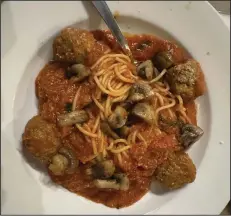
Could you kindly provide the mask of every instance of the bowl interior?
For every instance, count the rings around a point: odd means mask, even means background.
[[[41,186],[46,193],[43,199],[46,200],[53,199],[58,196],[59,198],[54,211],[49,213],[57,213],[62,214],[68,213],[62,208],[60,207],[64,201],[66,206],[65,209],[70,209],[70,213],[75,213],[75,208],[72,207],[75,205],[79,208],[79,213],[84,213],[86,208],[88,209],[87,213],[99,213],[103,212],[108,214],[125,213],[127,214],[136,212],[138,214],[142,214],[155,209],[159,208],[181,191],[181,190],[165,193],[159,189],[158,185],[153,184],[150,191],[139,201],[130,207],[118,210],[114,209],[110,209],[100,204],[96,204],[81,197],[71,193],[60,187],[54,185],[48,180],[49,178],[42,172],[41,168],[27,163],[29,158],[23,157],[29,172]],[[26,124],[31,117],[37,114],[37,100],[35,94],[35,79],[41,69],[52,57],[52,47],[53,39],[61,29],[57,28],[54,34],[50,36],[47,40],[42,43],[41,47],[34,51],[33,56],[28,61],[22,76],[18,84],[13,105],[13,110],[14,118],[12,123],[15,140],[15,147],[20,151],[20,140]],[[198,110],[198,124],[205,132],[203,138],[189,149],[189,153],[198,169],[203,157],[209,140],[210,126],[210,106],[208,93],[197,100]],[[129,16],[119,16],[117,20],[120,26],[123,31],[138,34],[144,33],[153,34],[165,39],[172,40],[180,46],[183,46],[169,33],[163,29],[151,23],[135,17]],[[72,25],[79,28],[92,29],[101,29],[106,27],[104,23],[97,14],[96,16],[89,19],[85,19]]]

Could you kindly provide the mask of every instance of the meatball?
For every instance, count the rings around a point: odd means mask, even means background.
[[[51,158],[57,151],[61,143],[58,134],[58,132],[54,124],[49,123],[43,119],[42,118],[41,116],[34,116],[33,118],[29,120],[25,128],[25,130],[22,138],[24,147],[35,157],[44,163],[48,163]]]
[[[156,179],[164,186],[169,189],[176,189],[182,187],[186,184],[191,183],[195,180],[196,174],[196,168],[192,161],[188,155],[187,153],[179,151],[180,152],[176,152],[170,153],[168,159],[164,162],[156,169],[155,174]]]
[[[198,96],[202,95],[204,92],[205,88],[205,84],[204,79],[202,76],[202,72],[200,67],[198,63],[194,60],[188,60],[187,62],[180,64],[177,65],[169,69],[166,75],[166,79],[170,86],[172,92],[176,94],[181,95],[184,101],[188,101],[193,100]]]
[[[95,39],[91,33],[85,30],[74,28],[70,28],[70,27],[62,30],[60,35],[55,38],[53,45],[53,50],[54,60],[71,63],[84,63],[88,54],[91,52],[95,43]]]

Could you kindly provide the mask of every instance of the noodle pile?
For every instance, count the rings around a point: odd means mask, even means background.
[[[135,75],[136,68],[132,63],[129,57],[123,54],[119,54],[107,53],[100,58],[91,68],[93,79],[97,87],[96,90],[92,96],[93,101],[99,110],[99,114],[95,117],[89,112],[90,119],[93,119],[94,123],[92,124],[86,123],[82,125],[75,124],[79,131],[83,133],[87,141],[92,144],[93,154],[92,159],[101,153],[105,156],[110,152],[115,155],[120,163],[122,163],[122,157],[128,157],[127,151],[138,141],[147,146],[149,145],[140,132],[136,130],[131,132],[126,139],[113,139],[102,132],[100,126],[100,122],[107,120],[112,113],[112,107],[114,103],[125,102],[129,94],[129,91],[133,84],[142,79]],[[154,94],[150,101],[153,108],[155,120],[154,127],[158,128],[158,115],[164,110],[166,110],[171,118],[176,117],[174,112],[178,112],[182,121],[191,123],[186,114],[186,110],[183,105],[183,99],[179,96],[174,96],[169,90],[168,84],[160,81],[163,76],[166,72],[164,69],[156,78],[148,82],[153,90]],[[81,85],[78,89],[74,98],[72,109],[74,112],[81,89]]]

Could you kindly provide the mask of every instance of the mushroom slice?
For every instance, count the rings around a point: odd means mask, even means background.
[[[128,177],[123,173],[118,173],[114,175],[114,177],[118,183],[119,185],[120,183],[120,190],[127,191],[129,189],[129,185],[130,185]]]
[[[90,175],[95,179],[104,179],[109,178],[114,174],[115,170],[115,166],[112,160],[104,160],[106,161],[99,162],[95,164],[91,167],[86,170],[86,174],[89,175]]]
[[[98,180],[94,180],[94,183],[97,188],[104,189],[112,189],[119,190],[120,188],[120,184],[117,183],[115,179],[111,180],[112,179],[108,180],[96,179]]]
[[[69,75],[70,73],[72,77],[71,80],[73,82],[79,82],[83,80],[88,77],[91,73],[90,69],[85,66],[82,64],[76,64],[72,65],[69,69],[68,67],[67,72]]]
[[[126,123],[128,114],[126,110],[122,107],[121,106],[117,106],[113,113],[109,116],[108,121],[109,125],[114,129],[121,128]]]
[[[126,138],[128,136],[130,129],[128,126],[125,125],[118,130],[118,134],[122,137]]]
[[[132,114],[138,117],[143,120],[149,124],[152,124],[154,121],[154,115],[152,107],[148,104],[146,103],[139,103],[135,105],[132,111]]]
[[[154,95],[154,91],[153,93],[151,86],[147,84],[143,83],[137,83],[133,85],[130,90],[129,94],[128,101],[132,102],[136,102],[140,101],[144,99],[146,99]]]
[[[113,175],[114,179],[104,180],[100,179],[94,180],[94,183],[97,188],[107,189],[111,189],[127,191],[129,188],[129,181],[128,177],[124,174],[122,173],[118,173],[118,174]]]
[[[188,148],[189,147],[201,138],[204,133],[204,132],[200,127],[190,124],[186,124],[182,127],[181,132],[182,132],[181,135],[181,142],[184,148]]]
[[[100,126],[102,131],[102,132],[111,137],[114,139],[119,139],[119,136],[112,130],[107,122],[101,122]]]
[[[137,72],[138,76],[139,76],[144,79],[148,80],[152,80],[153,79],[154,71],[153,64],[151,60],[147,60],[143,62],[137,67]]]
[[[55,175],[63,175],[68,166],[68,159],[64,156],[60,154],[57,154],[53,156],[50,164],[48,167],[52,172]]]
[[[59,153],[66,157],[68,160],[68,166],[66,170],[67,175],[68,174],[72,174],[77,170],[79,163],[79,162],[75,155],[74,156],[74,152],[71,149],[66,147],[63,147],[59,149]]]
[[[103,154],[101,153],[97,155],[95,159],[96,161],[101,162],[104,160]]]
[[[133,104],[127,101],[123,101],[125,102],[121,102],[120,105],[122,107],[126,110],[130,110],[132,108]]]
[[[51,170],[54,175],[62,175],[66,173],[67,174],[72,174],[77,170],[79,163],[72,150],[66,147],[63,147],[59,149],[59,153],[53,156],[51,163],[48,168]]]
[[[69,126],[79,123],[83,123],[89,120],[89,117],[86,111],[82,110],[77,110],[72,112],[59,115],[57,119],[58,123],[58,125],[62,127],[65,126]]]
[[[154,64],[156,68],[160,71],[164,70],[162,69],[167,69],[174,65],[174,63],[173,58],[171,53],[167,51],[162,51],[164,52],[160,52],[154,56],[153,61]]]

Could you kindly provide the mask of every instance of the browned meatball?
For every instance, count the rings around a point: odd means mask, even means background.
[[[88,31],[80,29],[74,28],[70,28],[70,27],[62,30],[60,35],[55,38],[53,45],[53,51],[54,59],[58,61],[66,62],[71,63],[84,63],[88,54],[91,52],[95,43],[95,40],[92,34]]]
[[[166,75],[167,82],[170,84],[171,91],[176,94],[179,94],[186,101],[193,100],[197,97],[203,94],[205,90],[205,83],[200,66],[195,60],[189,60],[183,64],[179,64],[169,69]]]
[[[25,130],[23,136],[23,143],[24,147],[26,147],[31,154],[41,161],[45,163],[47,163],[50,159],[57,151],[61,143],[58,134],[58,132],[54,124],[49,123],[43,119],[39,116],[34,116],[33,118],[29,120],[25,128]]]
[[[174,152],[170,153],[168,159],[157,168],[155,172],[155,176],[156,178],[161,184],[169,189],[176,189],[182,187],[186,184],[191,183],[195,180],[196,174],[196,168],[192,161],[186,152]]]

